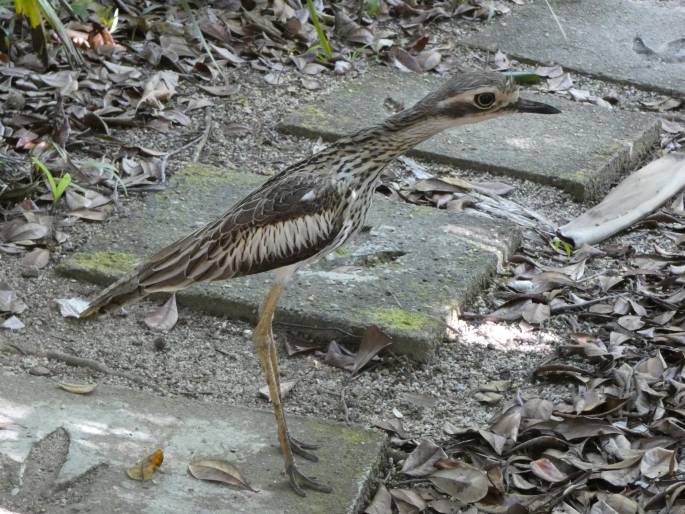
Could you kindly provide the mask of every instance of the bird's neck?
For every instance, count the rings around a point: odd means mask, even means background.
[[[383,124],[373,128],[363,130],[338,142],[339,149],[346,153],[356,156],[362,160],[359,164],[373,163],[373,171],[377,171],[377,163],[384,167],[395,158],[405,153],[431,137],[454,125],[453,121],[445,119],[412,119],[406,116],[401,117],[397,115],[390,118]]]

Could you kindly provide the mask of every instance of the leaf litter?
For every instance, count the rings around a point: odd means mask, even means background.
[[[378,421],[378,427],[392,433],[391,444],[409,453],[396,464],[395,474],[386,483],[393,505],[407,504],[405,492],[401,500],[393,491],[409,484],[431,510],[433,502],[458,502],[453,512],[474,508],[474,512],[560,513],[571,512],[677,512],[685,507],[684,483],[685,395],[685,315],[684,252],[685,214],[681,192],[659,210],[648,209],[623,227],[623,231],[652,231],[662,237],[652,239],[651,250],[626,247],[602,240],[595,247],[582,240],[570,253],[554,244],[552,225],[540,225],[526,232],[520,253],[512,256],[497,293],[501,304],[489,313],[461,312],[462,319],[519,323],[542,328],[553,320],[566,326],[566,339],[554,356],[539,365],[533,374],[534,380],[567,384],[569,393],[551,401],[518,390],[486,426],[477,427],[446,423],[444,440],[436,443],[405,434],[400,438],[391,420]],[[481,384],[476,399],[493,404],[503,402],[511,385],[502,380]],[[430,196],[440,189],[449,192],[450,183],[423,187],[414,201],[435,202]],[[387,506],[387,496],[381,492],[379,501]]]

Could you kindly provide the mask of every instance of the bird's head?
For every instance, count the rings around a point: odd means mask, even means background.
[[[494,72],[472,71],[474,72],[461,72],[453,76],[439,89],[428,95],[414,106],[390,119],[397,123],[397,129],[404,123],[408,125],[422,121],[441,129],[464,124],[475,123],[510,113],[556,114],[561,112],[557,108],[543,103],[525,99],[519,96],[519,89],[513,78]]]

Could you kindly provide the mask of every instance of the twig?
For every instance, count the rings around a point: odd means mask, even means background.
[[[208,108],[205,117],[205,123],[206,127],[193,154],[192,161],[190,162],[196,163],[199,159],[203,149],[208,139],[211,130],[212,120],[211,110]]]
[[[137,376],[123,371],[118,371],[111,368],[104,364],[94,360],[70,355],[59,352],[52,351],[44,352],[44,356],[49,359],[58,360],[73,366],[89,368],[107,375],[116,376],[132,381],[139,385],[150,387],[160,393],[164,391],[153,384],[144,380]]]
[[[556,314],[573,310],[581,309],[607,300],[623,296],[623,294],[615,294],[581,302],[576,304],[569,304],[551,308],[550,311],[551,314]]]
[[[568,39],[562,26],[557,16],[549,2],[549,0],[545,0],[545,2],[550,12],[560,31],[565,41],[568,42]]]
[[[352,425],[351,424],[349,417],[349,410],[346,402],[345,393],[349,383],[349,381],[347,381],[347,382],[341,389],[340,396],[340,400],[343,410],[345,423],[348,425]]]
[[[22,354],[45,358],[60,361],[71,366],[89,368],[93,370],[107,375],[116,376],[132,381],[139,385],[149,387],[160,393],[165,392],[153,384],[127,372],[115,370],[100,362],[90,359],[75,356],[55,351],[43,351],[30,349],[15,343],[11,345]]]

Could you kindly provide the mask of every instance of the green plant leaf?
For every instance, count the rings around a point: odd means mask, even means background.
[[[72,179],[68,172],[61,177],[54,194],[56,203],[62,196],[67,188],[70,184]]]
[[[320,43],[323,50],[325,54],[328,59],[332,59],[333,53],[328,40],[324,31],[319,21],[317,13],[312,0],[307,0],[307,6],[312,22],[313,23]]]
[[[524,71],[511,71],[502,73],[506,76],[513,77],[516,83],[526,85],[539,83],[542,79],[542,77],[536,73]]]
[[[50,25],[56,33],[67,51],[67,55],[72,65],[76,64],[84,67],[86,64],[83,58],[73,45],[72,41],[67,32],[59,17],[52,6],[49,0],[32,0],[40,6],[40,9]]]

